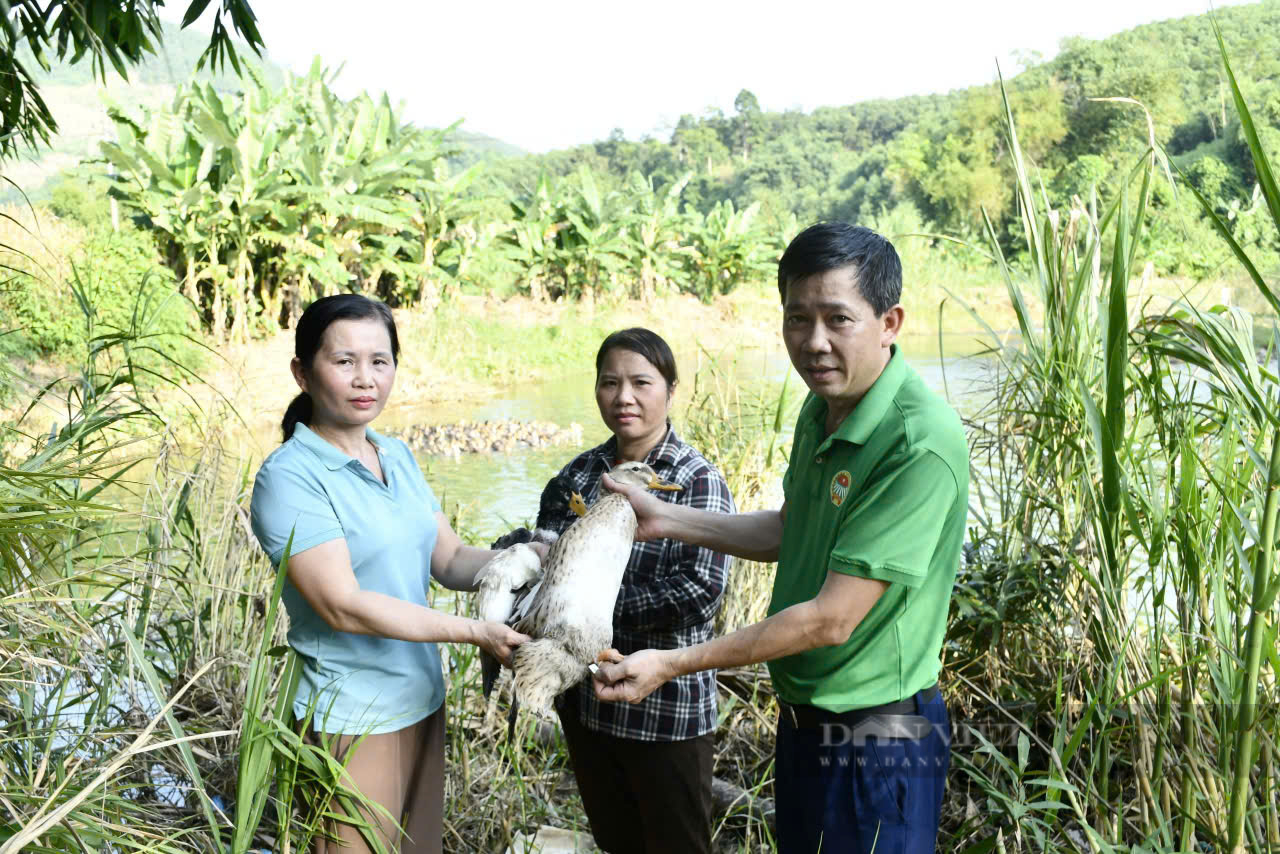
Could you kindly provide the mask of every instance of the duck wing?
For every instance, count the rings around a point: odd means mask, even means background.
[[[537,552],[527,544],[519,543],[500,552],[481,568],[476,576],[478,587],[476,602],[478,617],[483,620],[504,623],[510,621],[520,599],[527,598],[530,588],[541,576],[541,563]],[[486,652],[481,651],[482,684],[484,695],[488,698],[500,670],[500,663]]]
[[[552,546],[544,564],[544,574],[526,607],[522,604],[516,629],[535,638],[553,637],[562,638],[574,645],[589,647],[603,639],[603,645],[595,649],[574,649],[575,653],[586,653],[589,661],[599,650],[608,647],[612,637],[613,611],[622,577],[629,559],[636,529],[635,515],[626,499],[620,496],[609,496],[597,502],[584,517],[574,522]]]

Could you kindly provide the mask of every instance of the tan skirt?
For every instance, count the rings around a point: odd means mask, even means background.
[[[436,712],[415,724],[394,732],[364,736],[309,733],[309,741],[327,744],[335,757],[346,762],[347,783],[381,806],[387,813],[362,811],[361,818],[375,827],[387,850],[409,852],[413,854],[439,854],[442,850],[444,775],[445,708],[443,704]],[[356,825],[334,819],[325,830],[338,841],[317,837],[313,850],[318,854],[364,854],[372,851]],[[342,809],[335,799],[330,806],[331,813],[342,814]],[[403,837],[392,819],[398,819],[404,832]]]

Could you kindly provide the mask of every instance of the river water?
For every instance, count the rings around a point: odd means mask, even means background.
[[[580,424],[584,443],[525,450],[508,454],[465,454],[458,458],[417,454],[424,474],[448,514],[456,511],[459,530],[485,542],[519,525],[528,524],[536,514],[539,496],[546,481],[575,455],[607,439],[610,434],[601,421],[593,395],[593,365],[567,366],[562,374],[546,381],[502,390],[491,398],[440,408],[400,409],[383,415],[375,429],[393,433],[409,426],[497,420],[548,421],[563,427]],[[937,338],[901,338],[900,349],[929,386],[948,397],[961,414],[972,414],[981,402],[978,386],[985,360],[965,355],[979,349],[970,335],[943,338],[944,355],[939,357]],[[738,351],[729,362],[718,356],[714,362],[723,375],[730,373],[747,395],[763,395],[774,401],[788,374],[790,409],[784,423],[789,437],[796,409],[803,398],[804,386],[781,348],[771,351],[756,349]],[[690,393],[699,368],[709,369],[709,358],[696,352],[676,352],[681,381],[672,407],[673,424],[679,433],[687,402],[680,395]]]

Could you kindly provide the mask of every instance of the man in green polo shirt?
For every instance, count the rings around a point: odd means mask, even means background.
[[[636,702],[672,677],[701,670],[768,662],[781,705],[775,761],[778,847],[782,854],[818,852],[933,852],[949,755],[949,722],[937,686],[942,639],[967,516],[968,454],[962,425],[953,410],[927,388],[893,345],[903,323],[900,261],[890,242],[867,228],[821,222],[796,236],[779,262],[778,282],[783,305],[783,335],[790,358],[811,391],[798,417],[781,510],[729,515],[698,512],[604,480],[607,487],[627,495],[638,515],[638,539],[674,538],[754,560],[779,562],[767,619],[704,644],[672,650],[645,650],[598,668],[596,690],[601,699]]]

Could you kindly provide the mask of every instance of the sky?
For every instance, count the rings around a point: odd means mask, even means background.
[[[712,107],[731,115],[737,92],[749,88],[765,111],[845,105],[865,100],[946,91],[995,80],[997,60],[1007,76],[1017,72],[1028,55],[1052,58],[1064,37],[1100,38],[1151,21],[1208,12],[1209,0],[978,0],[966,3],[913,0],[881,2],[791,0],[771,3],[650,0],[640,3],[527,0],[520,2],[420,2],[416,0],[252,0],[269,58],[289,69],[303,73],[317,53],[329,67],[343,66],[334,88],[343,96],[386,91],[408,121],[440,128],[463,118],[462,127],[537,152],[603,139],[618,127],[632,140],[651,135],[665,140],[682,114],[702,115]],[[174,2],[166,15],[179,19],[188,2]]]

